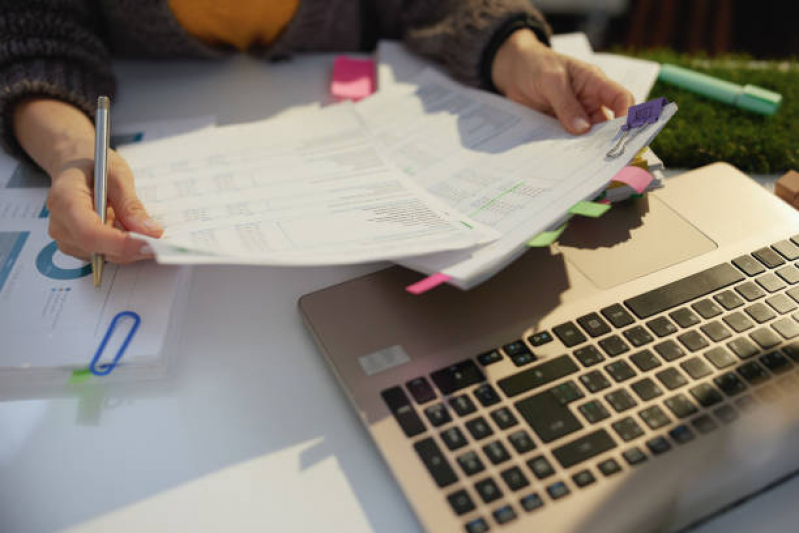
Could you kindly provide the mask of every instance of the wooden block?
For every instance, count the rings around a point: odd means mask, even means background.
[[[799,171],[791,170],[778,179],[775,185],[775,194],[782,199],[792,205],[799,210]]]

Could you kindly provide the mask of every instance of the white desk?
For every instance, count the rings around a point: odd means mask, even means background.
[[[89,395],[0,403],[0,532],[26,533],[72,528],[82,531],[349,531],[411,532],[420,526],[303,326],[295,305],[301,294],[374,270],[381,265],[312,269],[229,267],[195,267],[174,378],[143,386],[111,386]],[[120,65],[121,89],[114,120],[134,121],[216,114],[221,124],[267,117],[293,106],[314,105],[325,96],[332,56],[317,56],[271,66],[245,57],[219,62],[144,64],[132,63]],[[743,531],[789,531],[799,520],[799,479],[703,526],[701,533]]]

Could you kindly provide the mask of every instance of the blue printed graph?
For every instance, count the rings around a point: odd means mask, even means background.
[[[36,258],[36,269],[44,276],[56,280],[72,280],[87,276],[92,273],[91,265],[87,264],[76,268],[62,268],[56,265],[53,260],[55,255],[58,250],[56,242],[54,241],[49,244],[40,252]]]

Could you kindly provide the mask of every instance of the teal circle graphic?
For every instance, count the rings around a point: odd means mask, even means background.
[[[56,280],[69,280],[76,279],[90,275],[92,273],[91,264],[87,264],[78,268],[65,269],[57,266],[53,263],[53,259],[54,255],[58,249],[55,240],[43,248],[36,258],[36,267],[39,272],[46,277]]]

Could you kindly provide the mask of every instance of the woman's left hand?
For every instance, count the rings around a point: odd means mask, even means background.
[[[632,94],[626,89],[610,79],[597,67],[555,52],[539,41],[531,30],[523,29],[515,32],[506,40],[496,53],[491,71],[492,80],[499,91],[510,99],[542,112],[556,116],[567,131],[576,134],[586,133],[591,125],[608,119],[603,108],[609,108],[617,117],[627,114],[627,110],[634,102]]]

